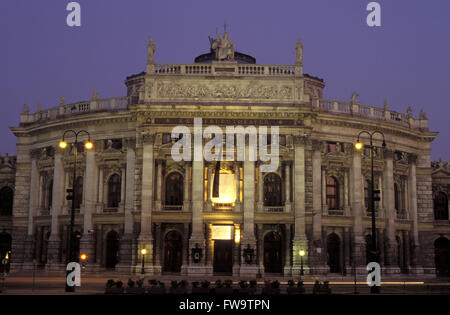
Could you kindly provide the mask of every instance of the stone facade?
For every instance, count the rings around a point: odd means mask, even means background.
[[[370,160],[367,150],[357,151],[353,146],[361,130],[380,131],[385,135],[387,147],[383,150],[380,137],[374,139],[374,187],[380,190],[381,199],[375,207],[378,245],[384,273],[435,273],[433,243],[438,236],[450,238],[449,220],[434,220],[433,195],[436,189],[449,193],[448,166],[437,169],[430,163],[430,143],[438,133],[429,131],[427,119],[380,108],[359,104],[354,95],[349,102],[322,99],[324,81],[303,73],[301,57],[294,65],[242,64],[229,60],[198,64],[155,64],[150,57],[146,72],[126,78],[127,97],[99,100],[97,92],[91,101],[69,104],[62,103],[57,107],[32,113],[24,106],[19,126],[10,129],[18,138],[17,161],[15,165],[15,195],[12,221],[13,249],[12,267],[18,270],[28,268],[34,261],[43,268],[61,270],[67,261],[71,201],[66,200],[66,189],[72,188],[74,163],[72,143],[74,139],[67,135],[68,149],[58,149],[58,143],[66,129],[87,130],[94,145],[93,151],[80,150],[78,155],[76,195],[80,197],[75,212],[76,251],[87,253],[89,270],[115,269],[126,272],[140,272],[143,258],[146,274],[177,273],[193,275],[225,273],[246,277],[272,273],[298,275],[302,268],[306,274],[365,272],[371,229],[367,184],[370,179]],[[202,160],[175,162],[170,153],[174,141],[170,135],[175,126],[187,126],[195,135],[194,118],[203,118],[203,128],[217,124],[224,132],[226,126],[280,126],[280,162],[277,171],[261,173],[261,163],[249,160],[247,147],[245,161],[223,161],[219,173],[227,180],[220,184],[233,193],[234,200],[222,202],[211,195],[216,163]],[[236,157],[238,152],[225,148],[223,153]],[[149,252],[143,257],[139,251],[144,248]],[[298,255],[301,249],[307,253],[303,258]],[[367,138],[361,136],[362,143],[368,144]],[[209,140],[201,139],[203,145]]]

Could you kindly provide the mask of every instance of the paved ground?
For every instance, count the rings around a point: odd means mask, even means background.
[[[0,286],[1,294],[65,294],[65,275],[60,273],[49,273],[39,272],[33,277],[32,273],[9,274],[4,279],[0,278]],[[450,279],[436,279],[436,277],[429,276],[416,279],[410,277],[395,276],[390,278],[382,277],[381,293],[397,295],[414,294],[450,295]],[[357,282],[355,287],[354,277],[329,276],[325,277],[319,277],[307,276],[303,277],[307,294],[311,294],[314,281],[318,280],[322,281],[326,280],[330,281],[330,285],[333,294],[354,294],[355,288],[358,294],[369,294],[370,290],[366,283],[366,277],[362,275],[357,277]],[[129,277],[135,280],[141,277],[140,275],[130,275],[114,273],[100,273],[94,274],[82,273],[81,287],[76,288],[75,294],[104,294],[105,290],[105,284],[108,279],[121,280],[125,287]],[[168,292],[172,280],[180,281],[186,279],[188,282],[208,280],[213,284],[217,279],[223,280],[232,279],[230,276],[216,277],[200,277],[198,278],[175,275],[165,275],[161,276],[145,276],[145,286],[148,286],[148,280],[152,279],[156,279],[164,282]],[[265,280],[278,280],[281,284],[281,293],[286,293],[287,281],[294,278],[286,277],[287,278],[273,276],[258,279],[258,293],[260,293]],[[233,287],[238,288],[238,282],[235,278]]]

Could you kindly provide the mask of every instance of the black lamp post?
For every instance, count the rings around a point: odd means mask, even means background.
[[[141,274],[144,275],[145,273],[145,256],[147,253],[147,249],[143,248],[142,250],[141,248],[142,261],[141,270]]]
[[[378,133],[382,136],[383,140],[382,145],[384,149],[386,146],[385,137],[383,133],[379,131],[375,131],[371,133],[367,131],[361,131],[358,135],[358,139],[355,145],[355,149],[360,150],[364,147],[360,141],[360,136],[365,133],[369,136],[370,144],[370,152],[371,170],[370,195],[369,209],[371,213],[372,223],[372,250],[370,251],[370,255],[371,261],[379,263],[379,259],[377,247],[376,234],[375,206],[374,176],[373,153],[373,136]],[[371,293],[380,293],[379,286],[375,286],[375,285],[371,287]],[[377,195],[377,201],[379,198]],[[376,192],[379,193],[379,191]]]
[[[305,275],[304,274],[303,261],[303,256],[305,255],[305,251],[301,249],[300,251],[299,249],[300,260],[301,258],[300,274],[300,279],[301,281],[301,276]]]
[[[78,136],[83,133],[87,134],[88,138],[88,142],[85,142],[85,148],[90,151],[93,147],[93,144],[90,140],[90,135],[87,131],[83,130],[76,132],[73,130],[68,130],[64,132],[62,140],[59,144],[59,148],[63,149],[67,148],[68,143],[64,140],[67,133],[72,133],[75,137],[75,141],[72,145],[74,152],[74,163],[72,185],[72,190],[68,189],[67,193],[72,193],[72,195],[67,197],[68,201],[71,197],[72,201],[69,236],[69,262],[72,262],[76,260],[73,243],[74,239],[73,231],[74,227],[75,211],[76,198],[77,194],[76,189],[76,173],[78,154]],[[75,286],[69,286],[66,279],[65,292],[75,292]],[[67,275],[71,272],[67,271]]]

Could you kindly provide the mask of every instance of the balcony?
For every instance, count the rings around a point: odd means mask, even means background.
[[[328,209],[328,215],[331,216],[343,216],[344,214],[344,209]]]
[[[181,205],[164,205],[163,208],[164,211],[181,211],[183,206]]]
[[[408,220],[408,212],[406,210],[396,211],[396,216],[397,220]]]
[[[271,213],[279,213],[284,212],[284,206],[265,206],[264,208],[264,212]]]

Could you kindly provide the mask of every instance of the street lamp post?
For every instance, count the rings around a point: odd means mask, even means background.
[[[147,253],[147,249],[143,248],[142,250],[141,248],[142,261],[141,274],[144,275],[145,273],[145,256]]]
[[[93,144],[90,140],[90,135],[87,131],[83,130],[76,132],[73,130],[68,130],[64,132],[62,140],[59,144],[60,149],[66,149],[68,145],[65,139],[66,133],[72,133],[75,137],[75,141],[72,145],[74,152],[74,165],[73,169],[72,190],[72,202],[70,222],[69,235],[69,263],[75,260],[73,241],[74,239],[73,234],[75,214],[76,195],[77,197],[76,188],[76,172],[78,156],[78,136],[83,133],[87,134],[89,140],[85,142],[85,149],[89,150],[93,149]],[[66,283],[65,290],[67,292],[75,292],[75,286],[69,286],[66,279]],[[71,272],[67,271],[67,275]]]
[[[378,252],[377,249],[376,232],[375,205],[374,177],[373,152],[373,136],[378,133],[382,136],[383,140],[382,145],[384,149],[386,146],[385,137],[383,133],[379,131],[375,131],[371,133],[367,131],[361,131],[358,135],[358,139],[355,144],[355,148],[360,151],[363,147],[363,145],[360,141],[361,134],[366,134],[369,136],[370,144],[370,153],[371,171],[370,192],[370,196],[369,209],[371,213],[372,225],[372,250],[370,253],[371,261],[375,262],[379,262]],[[371,287],[371,293],[379,293],[379,287],[375,285]]]
[[[304,274],[303,263],[303,256],[305,255],[305,251],[301,249],[299,252],[300,257],[301,261],[300,272],[300,278],[301,280],[301,276],[305,275]]]

